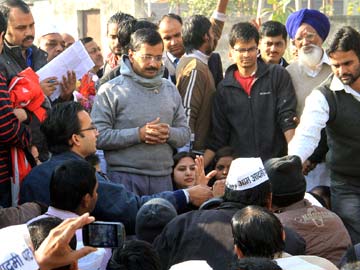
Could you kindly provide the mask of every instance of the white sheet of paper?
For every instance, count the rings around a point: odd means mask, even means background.
[[[316,265],[309,263],[306,261],[302,259],[295,256],[291,256],[291,257],[277,259],[275,260],[280,267],[285,270],[290,270],[288,269],[295,270],[324,270],[324,269]]]
[[[75,72],[77,80],[79,79],[95,65],[90,57],[87,52],[81,41],[77,41],[72,45],[39,70],[37,72],[41,81],[49,77],[56,76],[59,82],[62,80],[62,76],[66,76],[67,72],[72,70]],[[58,86],[54,93],[50,97],[52,101],[59,97],[60,93],[60,87]]]
[[[40,269],[29,246],[30,237],[29,232],[25,224],[22,225],[10,226],[0,230],[0,269],[6,269],[29,270],[33,270]]]

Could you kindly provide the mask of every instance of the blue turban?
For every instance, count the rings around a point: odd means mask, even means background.
[[[328,18],[322,13],[316,10],[312,9],[302,9],[291,14],[290,14],[286,22],[286,28],[289,35],[292,40],[295,36],[298,29],[302,23],[306,23],[312,26],[316,30],[317,34],[321,37],[324,42],[327,37],[330,29],[330,23]]]

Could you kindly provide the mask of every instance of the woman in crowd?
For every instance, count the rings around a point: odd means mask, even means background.
[[[195,162],[196,156],[194,153],[188,152],[178,152],[173,158],[174,161],[172,177],[173,181],[174,189],[180,189],[187,188],[191,187],[195,185],[195,176],[196,178],[195,171]]]

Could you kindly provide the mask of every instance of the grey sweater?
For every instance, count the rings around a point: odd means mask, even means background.
[[[190,140],[190,130],[186,123],[186,119],[183,108],[181,98],[175,86],[167,80],[161,78],[162,71],[154,78],[150,79],[144,78],[134,73],[128,58],[123,56],[121,66],[121,75],[101,86],[95,100],[91,115],[95,125],[98,129],[100,134],[97,141],[97,147],[104,150],[106,160],[109,171],[118,171],[153,176],[163,176],[171,174],[173,162],[172,157],[173,149],[180,147]],[[147,123],[157,119],[155,118],[160,117],[160,122],[170,124],[170,136],[166,144],[162,144],[152,145],[141,142],[139,135],[139,129]]]

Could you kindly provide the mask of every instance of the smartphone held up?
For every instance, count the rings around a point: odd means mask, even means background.
[[[122,247],[125,240],[125,228],[123,224],[119,222],[107,222],[97,221],[87,225],[83,227],[82,232],[84,245],[88,246],[99,247],[114,248],[118,247]]]

